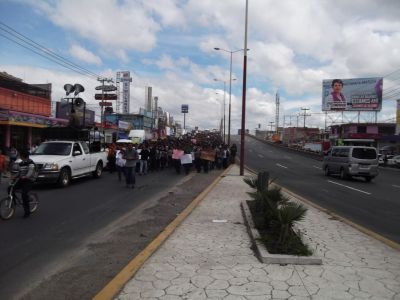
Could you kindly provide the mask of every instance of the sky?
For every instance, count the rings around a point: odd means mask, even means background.
[[[145,87],[151,86],[160,106],[183,124],[182,104],[189,104],[189,112],[186,116],[186,125],[203,129],[218,128],[225,109],[226,131],[228,127],[230,51],[238,51],[232,54],[231,129],[233,134],[241,127],[245,21],[245,0],[0,0],[0,70],[22,79],[27,83],[52,83],[52,101],[59,101],[65,94],[63,87],[66,83],[81,83],[86,89],[81,95],[88,107],[99,112],[98,101],[94,100],[95,88],[99,84],[95,75],[114,79],[117,71],[130,71],[132,75],[130,109],[133,114],[145,105]],[[302,0],[249,0],[248,14],[247,61],[246,128],[274,129],[276,107],[275,100],[278,90],[280,98],[280,115],[279,126],[295,126],[298,120],[302,125],[301,108],[308,108],[307,127],[323,127],[336,122],[357,121],[358,113],[331,113],[326,116],[322,111],[322,83],[323,79],[384,77],[382,111],[378,113],[378,122],[395,122],[396,99],[400,98],[400,18],[400,1],[396,0]],[[39,55],[12,41],[22,42],[16,38],[19,33],[37,43]],[[80,74],[54,62],[59,56],[82,68]],[[360,113],[360,122],[374,120],[375,114]],[[49,61],[40,49],[49,49],[58,56]],[[215,51],[215,46],[227,51]]]

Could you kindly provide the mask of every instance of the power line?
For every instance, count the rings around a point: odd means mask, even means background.
[[[8,39],[13,42],[39,55],[56,63],[60,65],[73,71],[82,74],[80,75],[88,76],[87,74],[79,71],[75,69],[69,67],[63,64],[62,63],[50,58],[51,57],[46,57],[46,56],[24,45],[0,33],[0,36],[2,36],[7,39]]]
[[[37,54],[62,66],[76,72],[86,76],[93,77],[98,77],[101,76],[87,69],[82,67],[59,55],[51,50],[16,31],[7,25],[0,21],[0,26],[1,24],[0,30],[7,33],[10,37],[0,33],[0,35],[9,40]],[[39,50],[40,52],[36,51],[35,49]]]

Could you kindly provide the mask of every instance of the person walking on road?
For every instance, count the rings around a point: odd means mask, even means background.
[[[150,154],[150,152],[147,147],[148,146],[144,145],[142,150],[140,154],[141,155],[140,164],[140,171],[139,175],[147,175],[148,171],[148,162]]]
[[[125,167],[126,175],[126,187],[134,188],[135,182],[135,170],[138,158],[138,154],[136,150],[130,142],[127,149],[125,153],[124,158],[126,161]]]
[[[237,148],[236,144],[232,144],[232,146],[230,148],[230,163],[233,164],[235,163],[235,159],[237,152]]]
[[[123,175],[125,179],[126,175],[125,177],[125,167],[126,161],[124,158],[124,150],[120,149],[122,150],[117,151],[116,156],[116,168],[118,176],[118,180],[121,181],[122,179],[122,175]]]
[[[107,159],[108,162],[107,165],[110,173],[112,173],[115,171],[116,167],[116,148],[114,144],[111,144],[108,150]]]

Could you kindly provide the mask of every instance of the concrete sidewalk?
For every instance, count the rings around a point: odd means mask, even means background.
[[[324,263],[319,266],[277,265],[267,265],[259,262],[250,248],[251,244],[240,209],[240,202],[250,197],[245,193],[251,190],[243,181],[237,166],[233,166],[225,176],[168,239],[147,261],[125,286],[116,299],[158,299],[162,300],[195,299],[241,299],[245,300],[280,299],[400,299],[400,252],[395,250],[318,210],[310,206],[306,218],[300,225],[305,234],[304,238],[314,250],[315,255],[322,257]]]

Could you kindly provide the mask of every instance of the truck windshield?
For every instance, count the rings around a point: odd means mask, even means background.
[[[70,155],[72,143],[42,143],[35,151],[32,155],[60,155],[64,156],[66,155]]]
[[[377,158],[377,154],[375,150],[376,149],[364,148],[354,148],[352,152],[352,156],[355,158],[360,159],[375,159]]]

